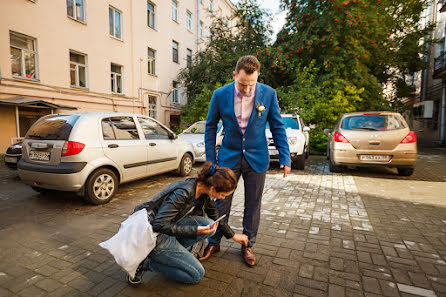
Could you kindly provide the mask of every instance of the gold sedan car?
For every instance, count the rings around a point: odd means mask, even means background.
[[[329,137],[327,151],[327,157],[329,161],[329,168],[331,172],[340,172],[346,166],[380,166],[397,168],[399,176],[409,176],[413,173],[416,162],[417,154],[417,138],[414,132],[410,130],[407,124],[401,114],[394,112],[356,112],[344,114],[338,118],[332,131],[326,128],[324,132],[329,133]]]

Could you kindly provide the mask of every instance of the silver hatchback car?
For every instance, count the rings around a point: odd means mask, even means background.
[[[30,129],[23,140],[22,158],[18,164],[18,172],[21,180],[40,193],[50,189],[75,192],[85,197],[86,201],[95,204],[103,204],[109,202],[115,194],[119,184],[166,172],[175,170],[182,176],[186,176],[191,173],[194,160],[194,148],[190,143],[180,138],[165,126],[150,117],[141,115],[124,113],[68,113],[50,115],[40,118]]]

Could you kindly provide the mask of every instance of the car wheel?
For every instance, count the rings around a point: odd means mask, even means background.
[[[48,189],[42,188],[41,187],[31,186],[32,189],[37,192],[41,194],[46,194],[50,192],[52,190]]]
[[[305,153],[301,155],[298,155],[296,159],[293,163],[294,167],[299,170],[304,170],[305,168]]]
[[[85,200],[89,203],[95,204],[96,205],[108,203],[112,199],[116,192],[118,187],[118,181],[115,173],[111,170],[106,168],[102,168],[92,173],[88,178],[86,184],[86,191]]]
[[[329,171],[331,172],[338,173],[342,171],[342,166],[338,165],[335,165],[331,157],[331,155],[329,155]]]
[[[178,170],[180,176],[189,176],[192,170],[193,161],[191,155],[187,153],[182,157],[181,163],[180,161],[180,166]]]
[[[398,175],[401,176],[411,176],[413,174],[414,170],[414,168],[397,168],[398,172]]]

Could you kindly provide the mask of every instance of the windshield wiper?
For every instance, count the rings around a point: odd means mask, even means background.
[[[368,127],[353,127],[351,129],[367,130],[371,130],[374,131],[378,130],[376,128]]]

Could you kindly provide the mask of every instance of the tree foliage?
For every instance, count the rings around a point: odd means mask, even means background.
[[[238,9],[232,17],[232,21],[236,23],[234,28],[227,28],[225,19],[216,18],[210,28],[210,37],[207,43],[206,48],[195,55],[192,66],[183,70],[179,75],[179,79],[187,90],[188,102],[182,111],[182,117],[186,124],[195,122],[206,116],[207,110],[203,109],[203,100],[205,100],[203,93],[208,93],[209,89],[213,91],[215,86],[224,84],[232,79],[232,73],[239,57],[250,54],[255,54],[257,49],[265,47],[270,38],[271,31],[269,14],[264,10],[260,9],[256,0],[243,0],[238,3]],[[211,91],[207,99],[209,101],[212,95]]]

